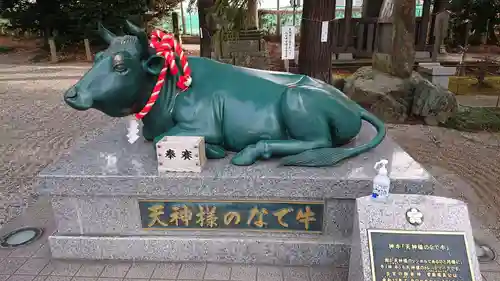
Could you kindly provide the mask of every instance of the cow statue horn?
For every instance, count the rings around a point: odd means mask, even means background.
[[[147,35],[145,31],[132,23],[128,20],[126,20],[126,25],[125,25],[129,33],[138,37],[140,43],[143,48],[143,50],[147,52],[147,51],[149,48],[149,44]]]
[[[102,38],[103,40],[109,44],[113,41],[112,40],[117,36],[114,34],[103,26],[101,23],[98,23],[98,33]]]

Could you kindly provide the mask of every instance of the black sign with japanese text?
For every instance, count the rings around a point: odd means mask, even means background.
[[[416,231],[376,230],[368,230],[371,264],[373,278],[372,281],[475,281],[470,264],[469,253],[464,232],[438,232]]]
[[[289,231],[310,232],[318,233],[322,231],[324,206],[324,202],[297,202],[293,201],[287,202],[249,201],[179,201],[157,200],[139,200],[142,227],[149,230],[174,229],[198,229],[202,230],[215,229],[225,229]]]

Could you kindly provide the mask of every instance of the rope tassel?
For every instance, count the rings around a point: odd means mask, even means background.
[[[158,77],[158,80],[146,105],[140,112],[136,114],[136,119],[141,119],[148,114],[158,98],[160,92],[164,85],[167,71],[169,68],[172,75],[176,75],[179,71],[175,61],[175,55],[179,56],[182,68],[183,68],[183,75],[181,75],[176,85],[184,92],[190,86],[192,81],[191,74],[191,70],[188,64],[187,58],[184,54],[182,47],[175,39],[174,35],[170,33],[166,33],[160,30],[154,30],[151,35],[150,46],[155,49],[157,55],[165,57],[165,63]]]
[[[151,95],[143,109],[134,116],[139,120],[146,116],[154,105],[164,85],[167,72],[170,68],[170,73],[173,75],[177,75],[179,71],[177,67],[175,59],[176,55],[179,56],[181,64],[183,75],[180,76],[176,84],[177,86],[182,92],[188,89],[192,82],[191,73],[187,58],[184,54],[181,44],[178,43],[173,34],[164,32],[160,30],[155,30],[151,33],[150,40],[150,46],[155,49],[156,54],[165,58],[165,62]],[[128,134],[130,144],[137,140],[134,135],[137,129],[132,122],[129,126],[129,130]]]

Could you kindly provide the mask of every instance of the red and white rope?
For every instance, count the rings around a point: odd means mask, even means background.
[[[188,64],[188,61],[182,49],[181,44],[178,43],[173,34],[164,32],[160,30],[154,30],[151,35],[150,46],[156,50],[156,54],[165,58],[165,63],[160,73],[156,84],[149,99],[143,109],[135,115],[137,119],[141,119],[148,114],[155,103],[164,84],[167,71],[169,68],[171,74],[176,76],[179,71],[176,64],[175,55],[179,56],[182,68],[183,68],[183,75],[180,76],[176,86],[184,92],[190,86],[192,81],[191,74],[191,70]]]

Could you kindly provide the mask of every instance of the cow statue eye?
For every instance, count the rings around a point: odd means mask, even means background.
[[[115,71],[121,73],[123,73],[127,71],[127,67],[123,64],[117,64],[113,66],[114,70]]]

